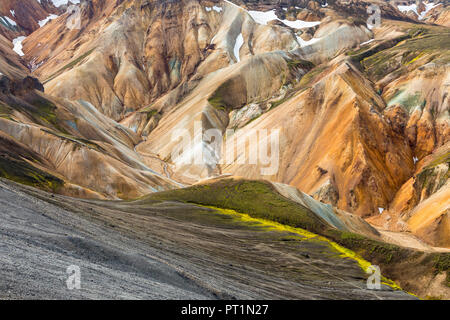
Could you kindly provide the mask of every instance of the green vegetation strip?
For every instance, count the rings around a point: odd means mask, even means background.
[[[44,81],[44,85],[45,84],[50,81],[57,77],[59,75],[66,70],[74,67],[84,59],[90,55],[95,49],[94,47],[93,49],[89,50],[80,56],[61,68],[56,72],[49,77],[49,78]]]
[[[152,194],[140,199],[137,203],[147,204],[158,203],[162,201],[177,201],[217,208],[223,210],[230,210],[256,220],[282,225],[287,228],[295,228],[297,231],[301,229],[328,239],[329,243],[334,243],[342,248],[350,250],[351,254],[366,260],[387,270],[386,276],[393,278],[392,274],[405,280],[404,274],[409,270],[405,270],[399,275],[396,268],[407,269],[424,268],[432,273],[447,272],[447,279],[450,278],[449,265],[450,253],[426,253],[371,239],[364,236],[348,232],[343,232],[329,227],[326,223],[307,208],[280,195],[269,182],[234,179],[230,178],[215,181],[209,184],[200,185]]]
[[[341,258],[347,258],[356,261],[362,270],[366,272],[372,264],[354,252],[324,237],[300,228],[296,228],[268,220],[263,219],[253,218],[247,214],[240,213],[233,210],[217,208],[218,207],[205,206],[215,210],[222,214],[232,216],[237,219],[248,224],[256,224],[261,226],[270,231],[286,232],[298,235],[307,240],[312,240],[327,243],[332,248],[339,253]],[[395,290],[402,290],[395,282],[382,276],[382,283],[389,286]]]
[[[199,204],[206,206],[211,206],[228,209],[247,214],[252,217],[273,221],[278,223],[308,230],[319,234],[328,228],[325,222],[308,209],[282,196],[274,190],[273,186],[269,183],[257,181],[237,180],[226,180],[220,180],[212,184],[194,186],[187,188],[179,189],[153,194],[140,200],[151,202],[157,201],[174,200]]]
[[[13,159],[3,155],[0,155],[0,177],[26,185],[52,192],[56,192],[64,185],[64,181],[35,167],[24,161]]]

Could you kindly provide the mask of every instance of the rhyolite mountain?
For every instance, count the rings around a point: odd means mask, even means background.
[[[20,34],[27,35],[38,29],[45,19],[54,14],[58,14],[63,12],[62,9],[55,6],[52,0],[29,1],[15,0],[2,0],[0,4],[0,34],[9,37]]]
[[[400,3],[379,0],[355,1],[316,1],[90,0],[80,2],[80,29],[69,29],[66,24],[70,14],[50,1],[10,1],[0,4],[0,14],[16,21],[17,25],[0,24],[0,176],[59,194],[88,199],[132,199],[156,192],[177,189],[226,174],[249,179],[263,179],[297,188],[303,197],[309,197],[307,207],[319,206],[352,218],[351,231],[406,246],[437,247],[450,248],[450,188],[448,176],[450,161],[450,52],[449,1],[438,1],[417,7],[411,0]],[[171,134],[178,129],[185,129],[194,134],[195,122],[224,133],[233,128],[236,141],[246,137],[256,130],[280,129],[279,171],[266,176],[261,174],[263,165],[240,164],[239,159],[251,151],[252,146],[244,143],[231,155],[226,147],[220,157],[237,160],[226,164],[215,162],[188,165],[174,161],[171,156],[178,143]],[[368,26],[367,5],[377,4],[381,10],[381,26]],[[22,43],[24,56],[20,57],[13,49],[12,39],[26,35]],[[191,154],[209,145],[202,140],[200,145],[192,145]],[[376,227],[382,234],[368,232],[371,228],[361,217]],[[51,15],[59,15],[40,27],[39,22]],[[227,138],[223,141],[225,146],[235,140]]]

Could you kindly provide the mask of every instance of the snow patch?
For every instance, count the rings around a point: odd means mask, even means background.
[[[240,62],[240,50],[242,46],[244,43],[243,35],[241,32],[237,37],[235,42],[234,51],[234,55],[236,59],[237,62]]]
[[[362,46],[370,43],[374,41],[376,39],[371,39],[369,40],[364,42],[359,45]]]
[[[45,19],[38,22],[39,26],[42,27],[46,24],[51,20],[58,18],[60,16],[53,14],[50,15],[46,18]]]
[[[63,5],[67,5],[69,1],[69,0],[51,0],[56,7],[59,7]],[[70,0],[71,3],[74,4],[79,4],[80,2],[80,0]],[[41,3],[40,0],[38,0],[39,2],[40,3]]]
[[[313,38],[307,41],[303,40],[300,36],[297,35],[296,37],[298,42],[301,46],[301,47],[305,47],[306,46],[311,45],[321,40],[321,38]]]
[[[283,20],[279,19],[276,15],[275,10],[271,10],[271,11],[264,12],[260,11],[248,11],[249,15],[254,19],[256,23],[263,25],[267,25],[269,21],[277,20],[292,28],[296,29],[307,28],[313,27],[321,23],[320,21],[314,21],[310,22],[310,21],[297,20],[293,21],[287,20]]]
[[[2,19],[2,20],[6,22],[6,24],[14,26],[17,26],[17,23],[13,20],[10,18],[6,16],[0,18]]]
[[[269,21],[277,20],[292,28],[297,29],[313,27],[321,23],[320,21],[311,21],[313,22],[298,20],[292,21],[286,20],[282,20],[277,17],[275,10],[271,10],[266,12],[253,10],[247,11],[241,7],[238,6],[230,1],[224,0],[226,2],[247,12],[253,19],[257,23],[263,25],[267,25]]]
[[[418,16],[418,20],[423,20],[427,13],[431,10],[440,5],[441,3],[436,4],[432,2],[430,3],[431,2],[425,3],[426,2],[422,3],[425,5],[425,10],[423,11],[419,14],[417,4],[405,5],[399,5],[397,6],[398,8],[401,12],[406,14],[407,12],[412,11]]]
[[[205,9],[208,13],[209,12],[213,10],[219,13],[221,13],[223,9],[222,7],[214,6],[212,7],[205,7]]]
[[[13,50],[20,56],[24,56],[24,54],[22,50],[23,48],[22,43],[26,38],[25,36],[21,36],[14,39],[13,38],[13,43],[14,47]]]

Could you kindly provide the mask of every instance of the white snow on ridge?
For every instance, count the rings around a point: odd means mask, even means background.
[[[278,20],[278,18],[275,13],[275,10],[272,10],[267,12],[257,11],[248,11],[249,15],[254,19],[256,23],[263,25],[267,25],[269,21],[276,20]]]
[[[271,11],[264,12],[260,11],[248,11],[248,12],[253,19],[254,19],[256,23],[264,25],[267,25],[269,21],[277,20],[292,28],[296,29],[307,28],[315,26],[321,23],[320,21],[313,21],[313,22],[298,20],[293,21],[287,20],[283,20],[279,19],[276,15],[275,10],[271,10]]]
[[[38,22],[39,26],[42,27],[51,20],[55,19],[59,17],[60,16],[52,14],[50,15],[46,18],[45,19]]]
[[[14,39],[13,38],[13,43],[14,47],[13,50],[20,56],[24,56],[24,54],[22,50],[23,48],[22,43],[26,38],[25,36],[21,36]]]
[[[297,39],[298,43],[302,46],[300,47],[304,47],[310,45],[311,45],[321,40],[323,38],[313,38],[307,41],[303,40],[300,36],[297,35]]]
[[[279,20],[281,21],[285,24],[292,28],[296,29],[307,28],[313,27],[321,23],[321,21],[306,21],[298,20],[294,21],[284,20]]]
[[[236,59],[237,62],[240,62],[240,50],[242,46],[244,43],[243,35],[241,32],[236,39],[235,44],[234,51],[234,55]]]
[[[222,13],[220,12],[224,9],[221,7],[219,7],[214,5],[211,9],[211,7],[205,7],[205,9],[208,13],[209,12],[213,10],[219,13]]]
[[[321,23],[320,21],[311,21],[313,22],[307,21],[298,20],[292,21],[286,20],[282,20],[277,17],[275,10],[271,10],[266,12],[260,11],[256,11],[252,10],[248,11],[227,0],[223,0],[226,2],[241,9],[246,11],[253,19],[257,23],[263,25],[267,25],[269,21],[277,20],[292,28],[297,29],[313,27]]]
[[[62,5],[67,5],[69,1],[69,0],[51,0],[56,7],[58,7]],[[80,0],[70,0],[70,2],[74,4],[79,4],[80,2]],[[40,4],[40,0],[38,0],[39,2]]]
[[[360,43],[360,46],[362,46],[370,43],[374,41],[376,39],[371,39],[362,43]]]
[[[440,5],[441,3],[436,4],[432,2],[430,3],[425,3],[424,1],[425,8],[426,9],[419,14],[417,6],[417,4],[405,5],[399,5],[397,6],[399,10],[401,12],[406,14],[407,12],[412,11],[417,15],[419,20],[423,20],[427,13],[431,10]]]
[[[17,26],[17,23],[13,20],[6,16],[2,17],[0,17],[1,20],[2,18],[4,22],[5,20],[9,25],[16,26]]]

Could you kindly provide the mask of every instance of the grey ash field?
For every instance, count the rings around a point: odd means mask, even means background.
[[[2,180],[0,184],[1,221],[0,232],[0,298],[5,299],[229,299],[406,299],[414,297],[401,291],[394,291],[385,285],[381,291],[366,290],[366,275],[354,260],[343,258],[324,241],[303,241],[299,235],[267,230],[258,225],[244,224],[214,210],[190,204],[170,201],[156,202],[150,205],[132,202],[91,202],[47,193]],[[81,269],[81,290],[68,290],[66,286],[68,265],[78,265]]]

